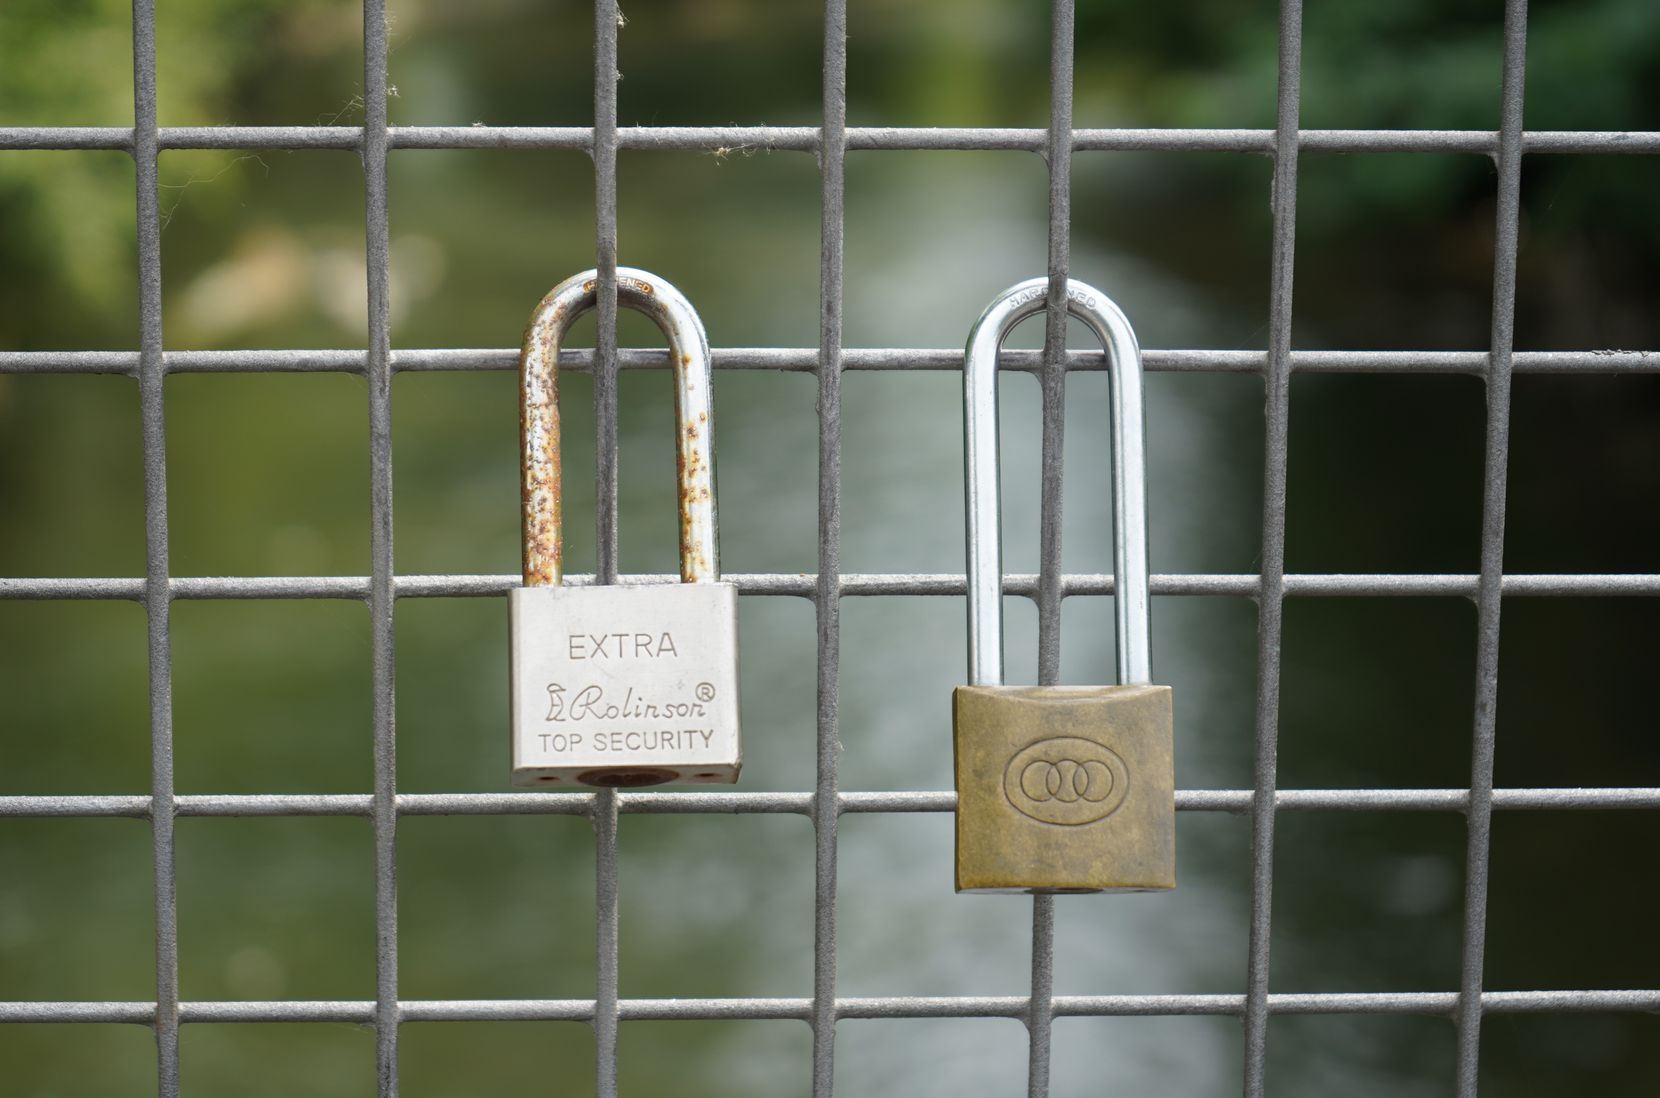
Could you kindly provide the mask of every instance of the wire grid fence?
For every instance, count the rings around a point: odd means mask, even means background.
[[[158,128],[154,0],[134,0],[134,128],[0,128],[0,149],[120,149],[135,157],[142,346],[137,352],[0,352],[0,372],[127,374],[140,383],[148,573],[142,578],[0,579],[0,598],[140,601],[148,615],[152,788],[148,796],[0,796],[0,817],[139,817],[152,821],[156,908],[155,1002],[0,1002],[0,1022],[135,1022],[156,1031],[159,1095],[178,1095],[181,1022],[344,1021],[376,1028],[378,1094],[396,1095],[400,1021],[566,1020],[590,1023],[596,1035],[596,1093],[616,1094],[620,1020],[799,1019],[813,1028],[812,1094],[832,1095],[835,1027],[838,1019],[998,1017],[1022,1021],[1029,1030],[1029,1095],[1048,1094],[1051,1022],[1056,1016],[1229,1015],[1244,1021],[1244,1094],[1264,1094],[1267,1023],[1273,1014],[1436,1015],[1457,1023],[1456,1093],[1476,1095],[1481,1020],[1487,1012],[1660,1011],[1660,990],[1486,991],[1482,985],[1492,811],[1660,808],[1660,788],[1494,788],[1493,759],[1502,596],[1660,595],[1660,574],[1502,574],[1510,386],[1514,372],[1602,374],[1653,370],[1649,352],[1513,352],[1521,162],[1524,153],[1660,153],[1660,132],[1525,132],[1522,126],[1527,0],[1506,0],[1499,131],[1302,130],[1299,126],[1301,0],[1280,3],[1277,124],[1273,130],[1072,128],[1074,0],[1052,2],[1050,126],[1045,130],[854,128],[846,126],[847,0],[825,1],[821,127],[617,127],[617,0],[596,0],[593,127],[388,127],[385,0],[364,0],[364,126]],[[1038,603],[1040,681],[1058,681],[1061,600],[1070,595],[1111,595],[1112,577],[1063,573],[1059,554],[1065,373],[1106,368],[1101,353],[1065,349],[1071,153],[1092,150],[1225,151],[1273,156],[1272,256],[1268,351],[1149,350],[1147,369],[1261,374],[1267,395],[1261,573],[1253,575],[1155,574],[1155,595],[1252,597],[1259,607],[1254,789],[1177,791],[1177,811],[1249,814],[1253,836],[1247,989],[1243,994],[1053,995],[1053,897],[1033,898],[1030,996],[839,998],[836,994],[837,825],[841,813],[952,812],[953,792],[842,792],[837,775],[840,601],[844,596],[965,595],[963,575],[840,572],[840,395],[843,370],[961,370],[962,353],[949,350],[847,349],[842,346],[844,165],[848,150],[1036,150],[1049,162],[1048,293],[1044,351],[1005,353],[1002,368],[1036,372],[1043,389],[1041,572],[1006,577],[1005,590]],[[734,145],[815,153],[822,175],[820,346],[715,350],[717,368],[816,372],[819,386],[818,573],[728,575],[744,595],[809,597],[817,611],[817,779],[812,792],[597,792],[586,794],[398,794],[395,767],[393,622],[398,598],[503,595],[517,576],[394,575],[390,382],[397,371],[514,369],[516,349],[392,351],[389,340],[387,158],[391,148],[560,148],[590,150],[595,166],[599,318],[596,350],[564,353],[560,366],[593,373],[597,442],[597,575],[576,582],[617,580],[617,369],[666,367],[664,354],[616,347],[617,153],[623,148],[711,150]],[[163,385],[169,372],[355,372],[369,380],[372,574],[367,577],[174,578],[169,571]],[[162,149],[358,149],[365,171],[369,336],[366,350],[166,352],[163,347],[157,162]],[[1497,161],[1498,196],[1490,351],[1292,352],[1290,346],[1298,157],[1303,152],[1463,152]],[[1290,377],[1297,372],[1468,373],[1486,380],[1487,418],[1478,575],[1291,574],[1284,572]],[[374,790],[361,795],[174,795],[169,614],[174,599],[328,598],[367,601],[372,618]],[[1289,596],[1463,596],[1477,605],[1477,673],[1470,788],[1278,790],[1276,768],[1283,599]],[[593,999],[400,1001],[395,841],[401,815],[554,814],[590,817],[596,833],[597,989]],[[180,999],[173,826],[178,816],[351,816],[371,818],[375,839],[376,987],[373,1001],[187,1001]],[[787,813],[811,817],[816,830],[815,973],[811,998],[620,999],[618,991],[618,814]],[[1268,989],[1275,818],[1278,810],[1463,812],[1468,822],[1461,982],[1456,992],[1274,994]]]

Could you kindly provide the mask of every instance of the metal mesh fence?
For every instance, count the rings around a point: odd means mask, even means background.
[[[1448,1016],[1457,1023],[1457,1094],[1475,1095],[1481,1021],[1489,1012],[1660,1011],[1660,990],[1487,991],[1482,987],[1491,823],[1494,810],[1660,809],[1660,788],[1494,788],[1493,750],[1502,598],[1660,594],[1660,574],[1505,575],[1502,570],[1511,378],[1516,373],[1608,374],[1653,369],[1646,352],[1512,352],[1522,158],[1527,154],[1660,153],[1660,132],[1524,132],[1525,0],[1506,3],[1501,126],[1497,131],[1301,130],[1301,2],[1280,4],[1278,116],[1274,130],[1072,128],[1073,1],[1052,4],[1050,125],[1046,130],[853,128],[846,125],[847,2],[825,0],[821,127],[618,127],[616,0],[595,0],[593,127],[388,127],[385,0],[364,0],[364,126],[158,128],[154,0],[134,0],[134,128],[0,128],[0,149],[117,149],[135,158],[142,332],[138,352],[0,352],[0,372],[130,375],[141,387],[148,573],[142,578],[0,579],[4,599],[119,599],[142,603],[148,615],[152,781],[148,796],[0,796],[0,816],[148,818],[153,830],[156,962],[154,1002],[0,1002],[0,1022],[137,1022],[156,1031],[160,1095],[178,1095],[181,1023],[343,1020],[375,1027],[380,1095],[395,1095],[401,1021],[553,1019],[589,1022],[596,1033],[596,1092],[616,1094],[619,1021],[658,1019],[797,1019],[813,1031],[812,1093],[828,1097],[839,1019],[996,1017],[1022,1020],[1030,1031],[1029,1094],[1048,1093],[1052,1019],[1063,1016],[1233,1015],[1245,1024],[1244,1092],[1263,1094],[1268,1019],[1275,1014],[1409,1014]],[[838,781],[840,608],[843,597],[963,596],[961,574],[845,574],[840,569],[842,372],[961,369],[960,351],[843,348],[844,159],[853,150],[1028,150],[1049,162],[1048,305],[1044,351],[1005,353],[1002,367],[1036,373],[1043,389],[1041,571],[1007,577],[1005,591],[1038,604],[1040,680],[1059,681],[1061,602],[1068,596],[1111,595],[1111,576],[1063,573],[1059,546],[1065,374],[1106,367],[1100,352],[1067,352],[1064,283],[1069,269],[1070,155],[1083,150],[1220,151],[1273,157],[1271,294],[1267,351],[1149,350],[1149,370],[1260,374],[1268,397],[1261,566],[1258,574],[1155,574],[1154,595],[1251,597],[1259,607],[1254,788],[1178,791],[1178,811],[1249,814],[1253,833],[1248,975],[1244,994],[1054,995],[1054,899],[1032,900],[1031,994],[1013,997],[837,997],[837,824],[842,813],[952,812],[951,792],[843,792]],[[663,354],[616,347],[617,151],[752,147],[815,154],[822,174],[819,347],[716,349],[717,368],[816,373],[819,424],[818,573],[730,575],[744,596],[809,598],[817,610],[817,783],[802,792],[597,792],[586,794],[399,794],[395,770],[393,622],[400,598],[502,596],[517,576],[394,574],[390,382],[398,371],[512,370],[516,350],[392,350],[389,340],[387,162],[389,150],[487,147],[584,149],[593,156],[600,283],[597,349],[564,353],[562,368],[592,372],[598,442],[597,575],[576,582],[617,580],[617,370],[664,368]],[[169,564],[163,390],[168,373],[333,372],[363,375],[369,383],[373,571],[366,577],[175,578]],[[163,149],[357,149],[366,174],[369,341],[364,351],[164,351],[157,162]],[[1302,152],[1448,152],[1494,158],[1499,175],[1490,348],[1483,352],[1290,350],[1298,162]],[[1487,416],[1479,572],[1473,575],[1286,574],[1285,563],[1287,439],[1291,377],[1296,373],[1465,373],[1485,379]],[[174,600],[274,598],[366,600],[373,625],[374,790],[360,795],[175,796],[169,611]],[[1478,610],[1472,770],[1468,789],[1278,789],[1276,766],[1284,599],[1324,596],[1472,598]],[[401,816],[553,813],[590,818],[597,838],[597,988],[592,999],[410,1001],[398,998],[396,834]],[[375,999],[360,1001],[180,1001],[174,826],[179,816],[357,816],[373,821],[377,950]],[[620,999],[618,988],[618,816],[630,813],[784,813],[810,817],[816,830],[815,973],[810,998]],[[1268,978],[1276,813],[1362,811],[1464,813],[1468,823],[1461,982],[1456,992],[1272,994]]]

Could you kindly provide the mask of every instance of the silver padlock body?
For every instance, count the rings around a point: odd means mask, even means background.
[[[511,717],[513,732],[512,784],[545,788],[576,785],[639,786],[669,782],[734,783],[741,767],[737,678],[736,587],[728,582],[670,585],[547,586],[515,589],[509,592]]]

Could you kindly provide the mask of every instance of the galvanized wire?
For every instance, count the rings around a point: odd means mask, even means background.
[[[366,374],[366,352],[352,349],[172,351],[163,353],[162,370],[166,374],[316,373]],[[1287,366],[1295,374],[1392,374],[1486,376],[1488,354],[1475,351],[1389,351],[1293,350]],[[1513,352],[1513,372],[1537,375],[1608,375],[1660,373],[1660,351],[1609,349],[1605,350]],[[0,351],[0,374],[73,374],[138,376],[141,358],[137,352],[111,351]],[[520,347],[400,349],[392,352],[393,372],[457,372],[518,370]],[[1268,368],[1268,352],[1251,350],[1143,349],[1143,367],[1150,372],[1264,374]],[[843,348],[843,371],[961,371],[964,353],[961,348]],[[711,349],[716,369],[812,373],[818,369],[819,350],[815,348],[739,347]],[[666,350],[619,349],[616,356],[619,369],[667,369],[670,365]],[[1038,373],[1044,360],[1042,351],[1004,350],[998,363],[1002,371]],[[1107,362],[1101,350],[1069,350],[1065,357],[1067,372],[1105,371]],[[562,349],[558,360],[561,373],[593,373],[596,351],[581,349]]]
[[[377,1093],[383,1098],[394,1098],[398,1091],[398,948],[396,843],[395,622],[396,597],[393,548],[393,495],[390,321],[387,77],[387,34],[385,0],[365,0],[363,12],[365,125],[362,155],[365,179],[365,238],[368,332],[365,365],[369,392],[371,569],[368,598],[372,644],[373,824],[375,854],[376,990],[375,1010]]]
[[[1476,678],[1469,805],[1467,809],[1467,845],[1460,995],[1457,1013],[1456,1092],[1459,1098],[1475,1098],[1477,1091],[1491,839],[1510,407],[1519,235],[1527,0],[1508,0],[1505,8],[1500,133],[1489,369],[1486,380],[1486,421],[1479,581],[1476,596],[1477,624]]]
[[[617,794],[618,814],[678,815],[683,814],[791,814],[812,817],[827,803],[835,814],[952,812],[957,798],[952,791],[846,791],[827,799],[810,792],[628,792]],[[199,794],[174,797],[175,817],[373,817],[376,805],[372,794]],[[590,816],[596,809],[601,793],[584,794],[508,793],[447,793],[397,794],[393,807],[400,816],[535,815]],[[1277,789],[1272,800],[1276,810],[1335,812],[1467,812],[1471,790],[1456,788],[1380,789]],[[1495,810],[1648,810],[1660,807],[1660,787],[1547,787],[1494,789],[1490,803]],[[148,795],[0,795],[0,818],[150,818],[153,801]],[[1253,810],[1256,794],[1252,789],[1186,789],[1175,792],[1176,811],[1247,815]]]
[[[618,264],[617,167],[618,24],[621,17],[616,0],[595,0],[593,155],[596,204],[597,331],[593,375],[593,399],[596,430],[596,583],[611,584],[618,578],[617,268]],[[618,814],[615,789],[595,793],[591,817],[595,835],[596,897],[596,1000],[594,1012],[596,1098],[616,1098],[619,1059],[619,930],[620,888]]]
[[[813,579],[816,625],[815,789],[810,806],[815,835],[814,964],[812,1012],[812,1093],[815,1098],[831,1098],[834,1090],[837,949],[836,918],[838,872],[840,720],[840,610],[844,587],[840,567],[841,483],[841,399],[845,208],[845,175],[847,92],[847,0],[826,0],[824,8],[821,152],[820,340],[814,364],[818,382],[818,575]]]
[[[1291,337],[1299,140],[1302,12],[1301,0],[1281,0],[1279,29],[1277,106],[1271,210],[1273,219],[1270,276],[1269,342],[1266,377],[1264,490],[1258,607],[1257,696],[1255,717],[1251,860],[1251,895],[1246,968],[1244,1089],[1245,1098],[1261,1098],[1265,1094],[1277,766],[1285,564]]]
[[[695,151],[794,151],[821,154],[825,146],[819,127],[756,126],[744,127],[635,126],[616,129],[618,150]],[[1167,151],[1274,155],[1277,130],[1244,128],[1087,128],[1071,130],[1071,149],[1076,152]],[[1043,153],[1051,146],[1048,129],[963,127],[844,127],[845,151],[1023,151]],[[362,126],[174,126],[158,130],[159,150],[245,149],[249,150],[362,149],[364,138]],[[1303,129],[1296,134],[1300,151],[1343,154],[1396,152],[1463,153],[1494,157],[1499,153],[1500,133],[1490,130],[1373,129]],[[388,129],[390,149],[542,149],[593,152],[597,130],[589,127],[410,126]],[[1607,131],[1533,131],[1522,134],[1523,154],[1660,154],[1660,131]],[[0,150],[134,150],[134,130],[116,127],[0,127]]]
[[[132,127],[0,127],[0,150],[123,150],[135,159],[141,346],[135,351],[0,351],[0,374],[113,374],[138,380],[144,457],[146,570],[143,577],[0,578],[0,600],[127,600],[146,608],[152,782],[148,794],[0,796],[0,818],[136,818],[150,821],[155,892],[154,1002],[0,1002],[0,1022],[135,1023],[156,1032],[158,1095],[179,1095],[181,1023],[335,1021],[375,1028],[378,1094],[397,1095],[398,1030],[403,1021],[561,1020],[594,1027],[596,1093],[616,1095],[622,1019],[795,1019],[812,1027],[814,1098],[832,1096],[836,1024],[840,1019],[997,1017],[1024,1021],[1030,1034],[1027,1094],[1047,1095],[1053,1017],[1223,1015],[1245,1023],[1244,1092],[1264,1094],[1268,1019],[1291,1014],[1431,1015],[1457,1023],[1457,1094],[1476,1095],[1481,1018],[1494,1013],[1660,1010],[1660,990],[1485,991],[1482,982],[1492,812],[1660,810],[1660,788],[1494,788],[1493,769],[1500,610],[1504,597],[1660,596],[1660,574],[1503,574],[1502,561],[1510,378],[1516,374],[1620,375],[1660,372],[1660,350],[1513,351],[1521,161],[1525,155],[1660,154],[1660,131],[1524,131],[1525,0],[1508,0],[1499,130],[1300,129],[1301,0],[1281,2],[1277,117],[1274,129],[1077,129],[1072,126],[1073,0],[1053,0],[1049,124],[1045,129],[848,127],[846,117],[848,19],[845,0],[825,3],[821,126],[618,127],[616,1],[596,0],[593,127],[390,127],[384,0],[364,0],[364,125],[173,127],[157,126],[154,0],[133,2],[134,123]],[[1177,791],[1177,811],[1249,816],[1253,832],[1247,988],[1240,994],[1054,996],[1052,987],[1053,899],[1034,901],[1030,995],[1011,997],[839,997],[836,993],[837,830],[842,813],[951,813],[951,791],[842,791],[839,780],[840,605],[843,597],[964,596],[964,575],[841,572],[841,377],[844,371],[961,371],[961,350],[843,347],[845,159],[850,150],[1016,150],[1041,154],[1049,165],[1048,318],[1043,351],[1006,351],[999,367],[1039,376],[1044,408],[1041,571],[1004,577],[1003,591],[1038,603],[1040,680],[1058,678],[1060,611],[1065,598],[1111,596],[1111,575],[1065,573],[1060,552],[1065,374],[1106,368],[1102,352],[1064,348],[1071,155],[1104,151],[1227,152],[1274,158],[1268,349],[1144,351],[1148,371],[1260,375],[1267,391],[1262,566],[1256,574],[1154,574],[1150,589],[1158,596],[1251,598],[1260,607],[1253,788]],[[595,375],[598,574],[567,583],[615,582],[617,575],[617,370],[669,368],[665,352],[616,347],[617,154],[636,149],[800,151],[817,157],[822,179],[819,346],[715,349],[716,369],[816,373],[819,399],[818,572],[727,576],[745,596],[810,598],[817,613],[817,773],[811,792],[397,793],[394,616],[400,598],[500,597],[520,582],[516,575],[401,575],[393,572],[391,382],[398,372],[514,370],[518,348],[391,349],[388,295],[387,157],[391,149],[556,148],[591,154],[595,168],[599,333],[594,351],[562,351],[559,368]],[[163,381],[171,373],[357,373],[369,382],[371,574],[327,577],[174,577],[169,570]],[[160,151],[185,149],[339,149],[364,160],[369,336],[365,349],[164,351],[157,163]],[[1491,341],[1488,351],[1291,351],[1297,167],[1301,155],[1368,152],[1456,153],[1493,158],[1499,173]],[[1485,381],[1488,417],[1480,564],[1477,574],[1291,574],[1284,571],[1290,380],[1296,373],[1470,375]],[[179,600],[348,599],[368,604],[373,648],[374,789],[366,794],[175,795],[169,610]],[[1405,596],[1473,599],[1477,609],[1477,674],[1470,787],[1445,789],[1278,789],[1276,764],[1281,622],[1285,598]],[[373,1001],[180,1002],[174,833],[177,817],[367,817],[375,835],[376,984]],[[398,996],[396,834],[402,816],[556,815],[588,817],[596,831],[596,985],[593,999],[417,1001]],[[815,969],[811,998],[622,999],[618,993],[618,818],[630,814],[795,814],[815,825]],[[1280,811],[1462,813],[1468,818],[1463,957],[1459,991],[1282,994],[1269,989],[1274,823]]]
[[[1043,356],[1037,375],[1041,389],[1041,444],[1037,675],[1039,684],[1051,685],[1059,682],[1063,567],[1062,560],[1062,523],[1067,321],[1070,262],[1072,120],[1075,14],[1074,0],[1051,0],[1050,117],[1044,152],[1048,170],[1047,291]],[[1032,899],[1032,921],[1030,1002],[1025,1020],[1028,1031],[1028,1098],[1046,1098],[1049,1086],[1053,1026],[1054,896],[1036,893]]]
[[[1271,1015],[1377,1015],[1451,1017],[1457,1008],[1457,992],[1279,993],[1269,995],[1266,1008]],[[410,1000],[399,1004],[403,1022],[547,1021],[595,1022],[597,1007],[594,999],[512,999],[508,1000]],[[374,1025],[376,1002],[347,1000],[290,1000],[282,1001],[195,1001],[181,1004],[182,1023],[333,1022]],[[621,1020],[810,1020],[817,1014],[815,1001],[807,998],[641,998],[620,1001]],[[1030,1009],[1027,996],[963,997],[849,997],[834,1001],[835,1019],[1026,1018]],[[1242,1016],[1246,997],[1238,994],[1055,996],[1051,1004],[1055,1017]],[[1544,991],[1482,992],[1483,1013],[1504,1014],[1660,1011],[1660,990]],[[157,1016],[153,1002],[0,1002],[0,1023],[105,1023],[152,1024]]]
[[[138,362],[145,491],[146,575],[142,591],[147,620],[151,738],[151,803],[170,804],[174,795],[169,564],[160,238],[155,25],[154,0],[133,0],[134,127],[130,136],[135,165],[136,219],[141,328]],[[152,1023],[156,1037],[158,1092],[164,1098],[177,1095],[179,1086],[179,958],[174,820],[169,812],[152,813],[156,957],[156,1001]]]

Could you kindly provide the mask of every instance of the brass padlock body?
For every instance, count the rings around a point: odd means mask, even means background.
[[[1167,890],[1175,886],[1175,860],[1172,690],[1165,685],[1114,686],[959,686],[953,700],[956,790],[956,889],[965,892],[1082,892]]]

